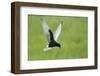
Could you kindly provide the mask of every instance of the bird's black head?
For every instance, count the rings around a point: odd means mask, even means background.
[[[61,46],[58,42],[57,46],[60,48],[61,48]]]

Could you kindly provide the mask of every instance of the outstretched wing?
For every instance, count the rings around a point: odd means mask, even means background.
[[[41,19],[41,25],[45,36],[46,36],[48,43],[50,41],[50,37],[49,30],[50,29],[47,23],[44,19]]]
[[[61,32],[61,28],[62,22],[61,22],[56,30],[54,34],[54,38],[56,42]]]

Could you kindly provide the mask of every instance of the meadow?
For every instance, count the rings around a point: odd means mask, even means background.
[[[87,58],[88,56],[88,42],[87,44],[88,36],[88,18],[86,17],[81,17],[67,16],[63,17],[65,16],[50,16],[34,15],[28,15],[28,60],[47,60],[64,59],[74,59]],[[56,28],[57,28],[59,23],[62,21],[63,22],[61,34],[60,35],[57,42],[61,44],[61,48],[54,48],[48,51],[44,52],[43,50],[46,46],[47,45],[47,41],[42,29],[41,24],[41,20],[40,20],[41,18],[45,19],[52,31],[55,32]]]

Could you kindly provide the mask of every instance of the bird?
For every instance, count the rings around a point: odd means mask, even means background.
[[[61,30],[62,22],[60,22],[55,32],[53,33],[51,29],[49,27],[46,21],[46,19],[45,21],[42,17],[41,19],[41,23],[42,29],[47,40],[48,44],[47,45],[43,50],[43,51],[47,51],[53,48],[54,47],[56,47],[61,48],[61,44],[57,42],[57,40],[61,32]]]

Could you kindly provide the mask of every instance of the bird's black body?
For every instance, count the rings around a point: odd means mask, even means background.
[[[49,28],[50,38],[49,47],[59,47],[60,49],[61,45],[54,40],[53,34],[51,30]]]

